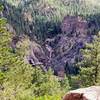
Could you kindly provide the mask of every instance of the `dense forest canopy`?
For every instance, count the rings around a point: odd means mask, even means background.
[[[74,89],[96,85],[100,85],[100,31],[100,4],[99,0],[0,0],[0,100],[61,100],[63,95],[68,91]]]
[[[5,6],[5,13],[4,13],[7,18],[9,23],[13,26],[17,33],[18,34],[23,33],[27,34],[32,37],[34,38],[33,35],[35,35],[39,40],[43,40],[48,37],[53,37],[57,34],[61,33],[60,28],[60,24],[65,16],[68,15],[80,15],[86,17],[86,18],[92,15],[95,15],[100,13],[100,8],[98,0],[91,0],[93,1],[87,0],[52,0],[16,0],[1,0],[5,3],[2,4]],[[19,26],[20,24],[20,28]],[[27,31],[26,29],[27,27]]]

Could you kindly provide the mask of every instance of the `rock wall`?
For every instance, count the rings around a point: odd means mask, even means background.
[[[63,33],[56,36],[53,38],[48,38],[44,41],[43,45],[40,46],[39,44],[34,46],[31,43],[31,51],[30,56],[34,57],[33,58],[29,58],[33,60],[33,62],[39,62],[44,65],[47,70],[50,66],[54,71],[54,75],[55,74],[59,76],[63,77],[65,72],[68,74],[77,74],[78,72],[78,68],[74,66],[76,62],[81,60],[82,58],[82,56],[80,52],[80,49],[84,48],[86,42],[92,42],[93,38],[93,34],[90,34],[88,30],[89,30],[89,26],[88,22],[80,17],[70,16],[66,16],[62,22],[61,28]],[[35,57],[33,56],[35,55]],[[37,57],[37,61],[36,59]],[[38,63],[34,63],[36,64]],[[33,54],[34,52],[34,55]]]

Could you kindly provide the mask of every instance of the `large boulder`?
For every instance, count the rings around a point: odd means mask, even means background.
[[[63,100],[100,100],[100,86],[93,86],[86,88],[82,88],[68,92],[63,98]]]

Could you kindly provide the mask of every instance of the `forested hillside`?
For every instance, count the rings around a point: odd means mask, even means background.
[[[3,2],[4,7],[5,5],[4,16],[7,17],[9,23],[13,26],[17,33],[17,34],[19,33],[20,34],[25,33],[31,36],[32,37],[34,33],[38,39],[41,40],[45,39],[45,38],[54,36],[59,33],[61,33],[60,30],[60,24],[63,18],[67,15],[81,15],[85,17],[96,14],[100,13],[99,8],[100,8],[99,3],[90,2],[89,0],[71,0],[73,1],[67,0],[33,0],[3,0],[4,4]]]
[[[0,100],[61,100],[63,95],[68,91],[74,89],[96,85],[100,85],[100,38],[100,5],[99,0],[0,0]]]

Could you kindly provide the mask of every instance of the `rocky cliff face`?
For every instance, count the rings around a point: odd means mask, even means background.
[[[90,25],[90,22],[87,21],[81,17],[70,16],[66,16],[62,22],[61,26],[62,32],[62,34],[59,34],[53,38],[47,38],[41,47],[40,45],[35,46],[37,45],[31,47],[31,52],[29,58],[29,59],[33,65],[38,65],[36,64],[44,65],[47,70],[50,66],[53,69],[55,74],[60,76],[63,77],[65,72],[69,74],[77,74],[78,72],[78,68],[74,66],[74,64],[82,59],[82,56],[80,52],[80,49],[84,48],[86,42],[92,42],[93,38],[93,32],[95,31],[96,25],[91,34],[90,29],[92,28],[93,30],[93,25]]]

